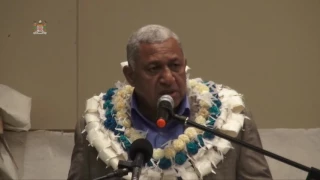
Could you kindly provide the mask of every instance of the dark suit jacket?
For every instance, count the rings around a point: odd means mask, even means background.
[[[260,180],[258,179],[268,180],[272,179],[272,177],[266,160],[264,156],[237,144],[232,143],[234,149],[230,149],[222,163],[221,161],[215,170],[216,174],[209,174],[202,179],[207,180],[213,180],[211,179],[220,180]],[[81,134],[81,132],[85,126],[85,121],[82,119],[77,122],[74,139],[75,143],[71,159],[71,164],[68,176],[68,180],[83,180],[92,179],[103,176],[112,171],[111,167],[107,169],[105,164],[101,160],[97,160],[97,152],[94,147],[88,146],[88,143],[86,139],[86,133]],[[246,142],[255,146],[262,147],[260,137],[255,122],[252,120],[245,119],[243,129],[239,134],[238,138]],[[248,113],[246,115],[250,117]]]

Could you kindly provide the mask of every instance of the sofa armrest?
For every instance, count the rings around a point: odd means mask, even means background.
[[[2,110],[0,107],[0,135],[3,135],[4,131],[4,126],[2,116]]]

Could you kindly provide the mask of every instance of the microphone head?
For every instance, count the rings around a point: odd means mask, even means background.
[[[158,100],[157,105],[158,107],[160,103],[165,101],[169,103],[173,109],[174,105],[174,101],[173,98],[169,95],[162,95]]]
[[[128,154],[130,159],[133,160],[134,160],[137,154],[140,153],[144,154],[144,164],[148,162],[151,158],[153,154],[153,148],[150,142],[146,139],[141,138],[136,140],[132,143]]]
[[[169,114],[170,114],[174,106],[174,102],[173,98],[169,95],[162,95],[158,100],[157,104],[158,110],[158,119],[156,121],[157,127],[162,128],[164,128],[166,125],[166,121],[168,117],[168,113],[163,114],[163,111],[161,109],[163,109],[164,108],[168,110]],[[160,108],[160,112],[159,113],[159,108]]]

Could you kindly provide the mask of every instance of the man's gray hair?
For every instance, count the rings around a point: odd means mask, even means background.
[[[139,49],[140,43],[161,43],[165,41],[170,38],[174,38],[179,44],[182,51],[183,52],[181,43],[178,36],[171,30],[168,28],[160,25],[150,24],[152,25],[147,25],[143,27],[142,27],[132,34],[129,39],[126,47],[127,55],[127,60],[130,66],[133,68],[136,61],[139,56]]]

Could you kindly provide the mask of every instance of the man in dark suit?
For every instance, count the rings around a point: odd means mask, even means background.
[[[157,118],[157,100],[164,95],[170,95],[173,101],[175,113],[186,116],[200,124],[211,127],[259,147],[262,146],[257,128],[250,115],[245,108],[239,94],[235,91],[227,87],[200,80],[189,80],[187,72],[187,62],[178,36],[168,28],[157,25],[147,25],[132,34],[127,45],[127,54],[128,64],[123,65],[123,72],[128,84],[110,90],[105,94],[91,98],[87,103],[85,119],[78,120],[75,132],[75,145],[73,150],[68,178],[69,180],[92,179],[105,175],[110,172],[116,167],[118,160],[122,159],[126,160],[126,152],[130,149],[130,145],[136,138],[145,138],[150,141],[154,149],[154,153],[152,159],[145,168],[141,175],[141,179],[243,179],[272,179],[268,165],[264,156],[248,149],[197,129],[180,124],[174,121],[168,121],[165,128],[158,128],[154,122]],[[109,145],[119,142],[119,147]],[[148,133],[135,133],[143,131]]]

